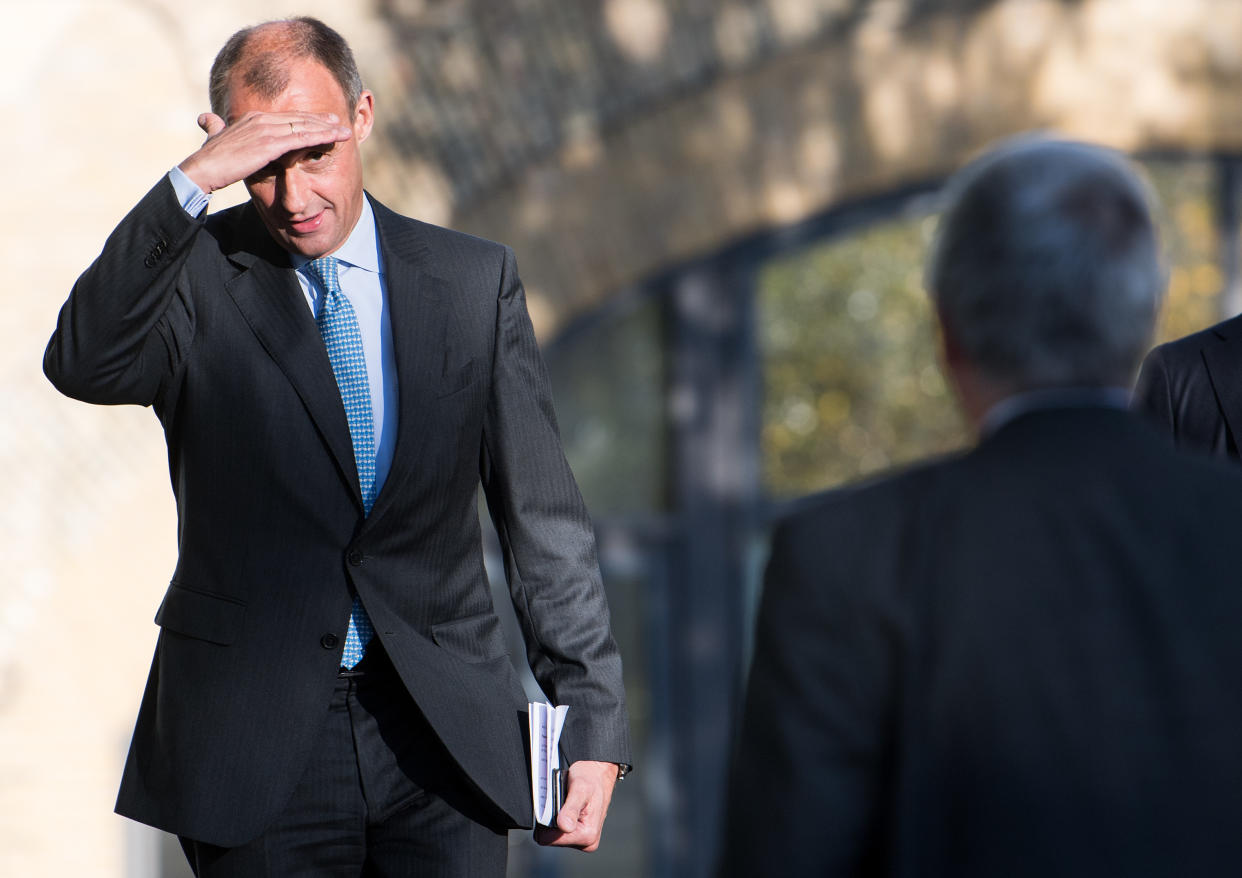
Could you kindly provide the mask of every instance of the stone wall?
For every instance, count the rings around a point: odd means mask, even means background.
[[[725,73],[708,88],[677,97],[606,136],[570,142],[509,185],[453,212],[452,222],[484,236],[499,237],[515,246],[546,332],[567,316],[671,264],[715,251],[728,243],[814,215],[840,202],[946,174],[996,138],[1031,129],[1048,129],[1128,150],[1237,150],[1242,147],[1242,6],[1222,0],[1119,0],[911,3],[876,1],[849,26],[752,68]]]

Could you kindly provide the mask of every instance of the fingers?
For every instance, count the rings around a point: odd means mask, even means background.
[[[557,825],[561,832],[567,834],[574,834],[596,822],[593,818],[597,808],[592,808],[585,784],[578,783],[571,786],[570,790],[557,815]]]
[[[213,113],[203,113],[198,118],[198,124],[209,136],[197,151],[180,164],[182,171],[205,192],[209,193],[244,179],[282,156],[295,151],[347,140],[353,136],[353,131],[334,114],[294,113],[251,113],[227,125],[222,118]]]
[[[555,826],[540,829],[535,837],[538,843],[545,845],[573,847],[592,852],[598,847],[602,826],[599,815],[600,808],[598,802],[593,803],[586,784],[581,782],[575,783],[572,777],[567,795],[557,814]]]
[[[541,827],[536,830],[535,841],[542,846],[554,846],[575,848],[589,853],[598,850],[601,836],[600,826],[592,828],[583,827],[571,832],[566,832],[556,827]]]
[[[288,113],[250,114],[226,126],[221,118],[209,112],[199,117],[199,123],[210,136],[228,134],[231,148],[238,149],[259,145],[276,156],[295,149],[347,140],[353,135],[349,126],[342,125],[335,114]]]
[[[280,113],[250,114],[233,122],[234,127],[251,126],[277,136],[288,136],[292,138],[315,138],[325,134],[330,140],[318,140],[319,144],[347,138],[352,133],[348,127],[340,123],[339,117],[335,114],[293,113]]]

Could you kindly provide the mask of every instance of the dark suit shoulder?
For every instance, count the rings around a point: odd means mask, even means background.
[[[388,238],[386,244],[390,247],[435,261],[480,259],[503,259],[509,249],[506,245],[467,233],[433,224],[397,213],[368,194],[381,235]]]
[[[1148,359],[1157,358],[1170,367],[1181,367],[1198,364],[1201,351],[1206,347],[1233,340],[1242,340],[1242,314],[1182,337],[1155,346],[1148,355]]]
[[[250,200],[207,215],[204,220],[205,227],[213,235],[219,237],[234,237],[244,222],[247,214],[255,212]]]
[[[926,492],[934,482],[941,478],[943,472],[958,465],[966,454],[960,452],[915,463],[908,466],[810,495],[797,501],[779,521],[780,527],[787,531],[800,532],[806,529],[813,529],[837,517],[853,518],[856,510],[880,511],[895,506],[906,506],[909,500]]]
[[[210,245],[225,257],[234,257],[239,253],[251,254],[279,268],[289,268],[289,254],[271,236],[251,201],[247,201],[210,214],[204,220],[203,233],[215,243]],[[248,256],[241,261],[249,265]],[[200,237],[199,245],[203,246],[204,242]]]
[[[955,453],[806,498],[780,520],[773,536],[772,555],[811,571],[821,570],[826,562],[832,566],[833,576],[811,575],[821,599],[830,602],[842,599],[828,593],[843,590],[853,598],[868,600],[910,579],[901,572],[922,557],[918,543],[925,538],[929,509],[956,481],[955,475],[966,456]],[[900,597],[894,593],[880,599]]]

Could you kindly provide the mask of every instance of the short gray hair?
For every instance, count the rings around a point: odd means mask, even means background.
[[[1163,295],[1165,279],[1148,188],[1135,169],[1119,154],[1094,145],[1027,135],[1005,143],[966,166],[947,184],[947,200],[927,268],[926,281],[943,325],[965,358],[984,374],[1018,389],[1072,385],[1127,386],[1148,347]]]
[[[243,29],[233,34],[217,54],[211,69],[209,81],[209,98],[212,112],[228,120],[230,87],[233,72],[240,63],[244,85],[266,99],[274,99],[284,91],[290,81],[286,63],[291,59],[310,57],[322,64],[333,76],[341,87],[350,114],[357,107],[363,88],[361,79],[352,51],[344,38],[336,31],[316,18],[305,16],[270,22]],[[250,52],[252,39],[266,36],[275,37],[267,51]]]

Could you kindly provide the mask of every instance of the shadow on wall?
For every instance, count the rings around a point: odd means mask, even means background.
[[[726,4],[687,0],[611,0],[597,5],[538,0],[515,4],[378,1],[376,12],[393,48],[374,88],[399,98],[381,114],[377,148],[399,204],[417,215],[512,244],[520,256],[536,323],[543,337],[565,320],[623,287],[675,264],[714,252],[752,234],[805,219],[841,202],[946,174],[981,145],[1017,131],[1053,126],[1127,148],[1151,133],[1149,118],[1184,104],[1170,45],[1188,34],[1202,39],[1200,17],[1165,10],[1168,27],[1154,27],[1146,6],[1000,0],[748,0]],[[1130,85],[1138,69],[1145,84],[1136,96]]]

